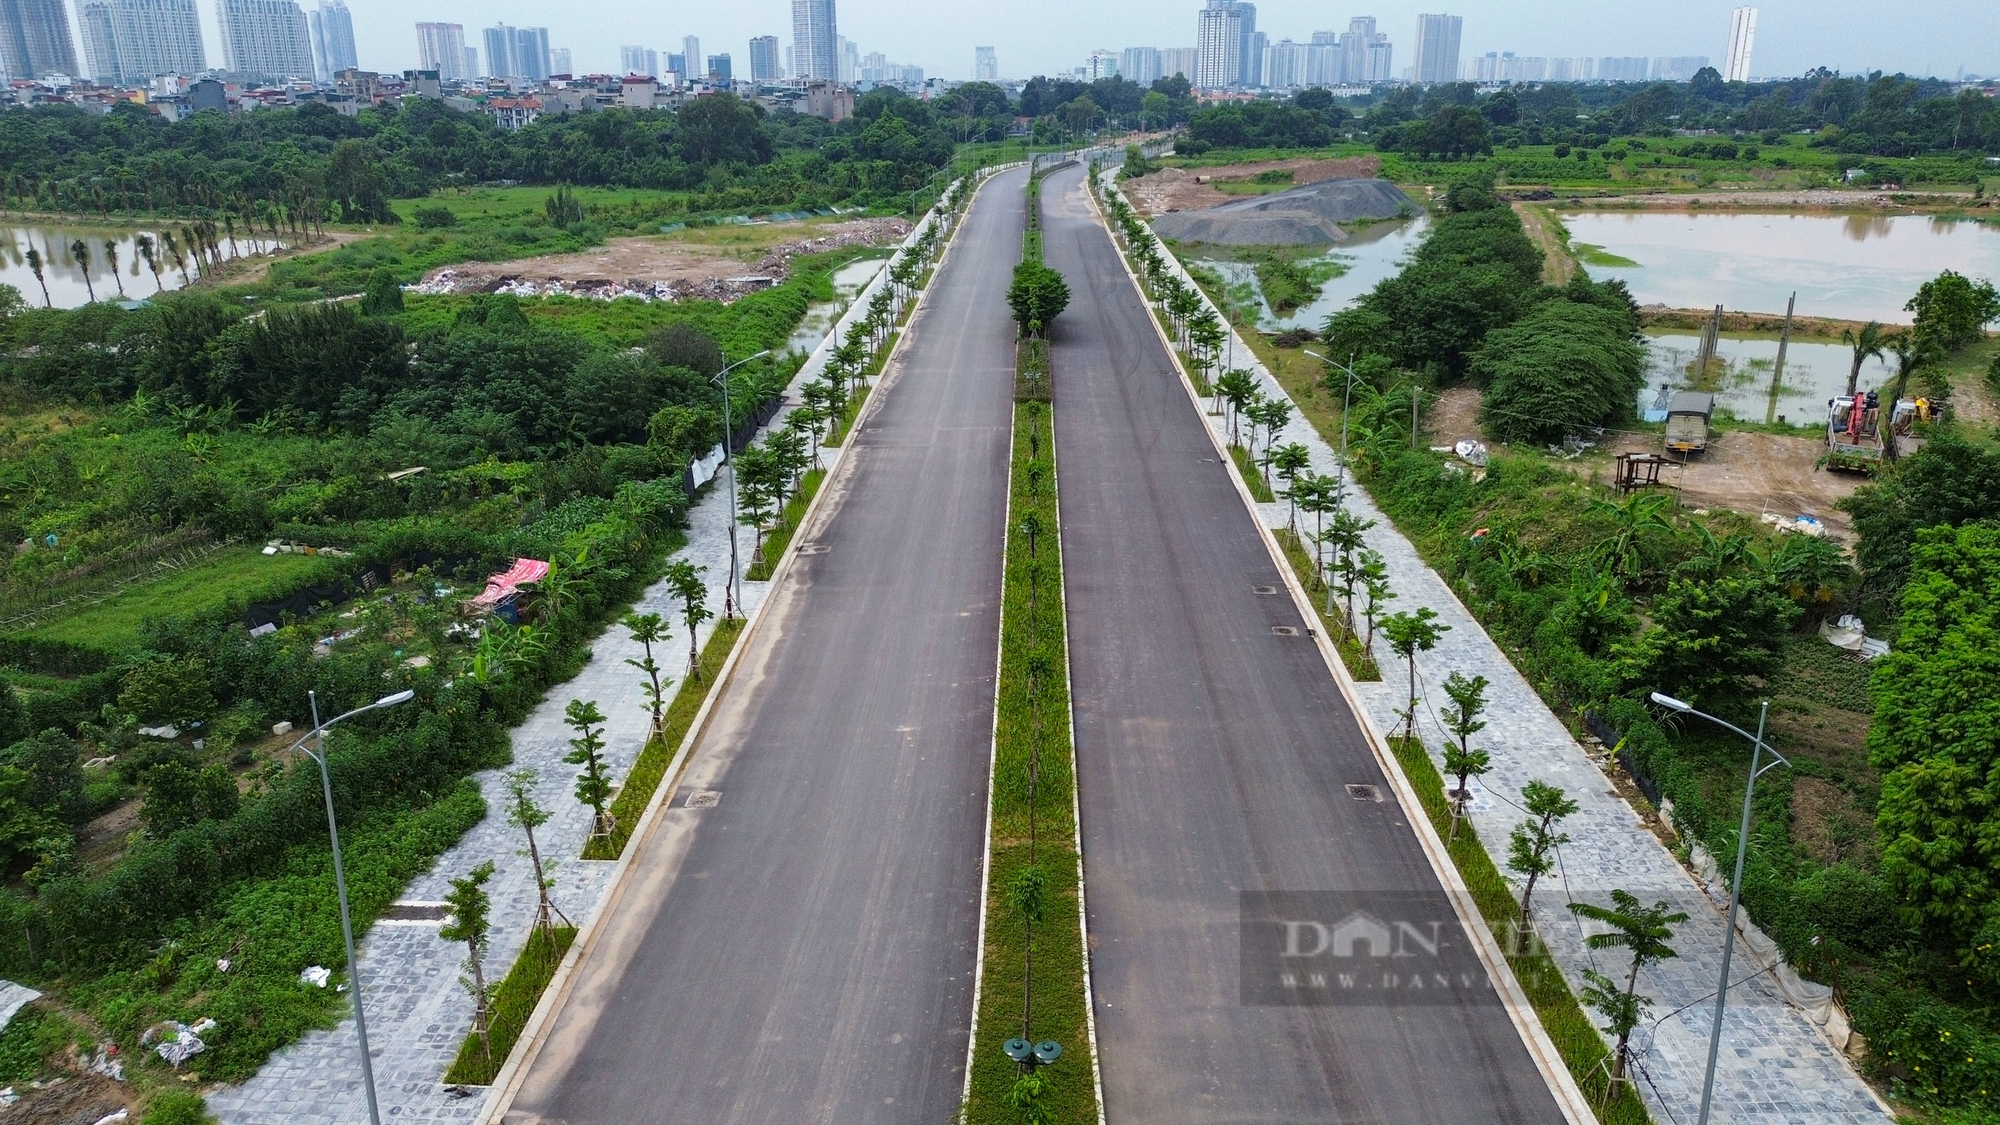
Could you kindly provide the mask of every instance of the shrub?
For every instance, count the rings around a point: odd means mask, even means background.
[[[413,217],[420,230],[432,230],[453,227],[457,222],[457,216],[447,206],[421,206],[414,210]]]
[[[1610,309],[1551,300],[1512,326],[1491,331],[1468,363],[1472,377],[1486,386],[1481,418],[1490,433],[1506,441],[1547,442],[1594,427],[1610,424],[1629,414],[1644,379],[1644,351],[1629,338],[1629,318]]]

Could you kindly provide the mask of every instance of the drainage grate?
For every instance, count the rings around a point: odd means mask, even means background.
[[[1371,801],[1379,803],[1384,800],[1380,788],[1372,784],[1348,784],[1344,787],[1349,796],[1357,800]]]
[[[720,795],[719,791],[700,790],[690,791],[683,803],[683,807],[690,809],[702,809],[715,807],[719,801]]]
[[[1299,627],[1293,626],[1280,625],[1272,627],[1273,635],[1293,637],[1300,635]]]
[[[825,544],[818,544],[801,544],[798,549],[798,555],[820,555],[830,552],[832,546]]]
[[[441,922],[449,916],[446,904],[439,902],[406,901],[393,903],[379,916],[379,921],[416,923],[429,922]]]
[[[1253,593],[1260,595],[1275,595],[1277,592],[1277,587],[1270,585],[1258,585],[1253,587]]]

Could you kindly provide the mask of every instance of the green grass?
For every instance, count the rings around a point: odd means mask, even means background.
[[[1254,499],[1261,504],[1275,501],[1275,495],[1264,479],[1253,454],[1243,446],[1231,444],[1228,448],[1232,460]]]
[[[999,1047],[1006,1038],[1021,1034],[1026,957],[1025,926],[1009,891],[1031,866],[1045,877],[1044,920],[1033,928],[1033,999],[1031,1040],[1053,1039],[1065,1049],[1062,1058],[1044,1072],[1054,1089],[1043,1100],[1048,1122],[1087,1125],[1097,1118],[1084,996],[1073,799],[1075,791],[1061,579],[1061,553],[1054,483],[1051,408],[1040,402],[1017,403],[1010,491],[1011,528],[1007,538],[993,788],[991,855],[979,1015],[970,1097],[961,1121],[969,1125],[1013,1125],[1026,1119],[1007,1099],[1019,1072]],[[1018,524],[1031,511],[1043,524],[1032,557]],[[1038,653],[1051,671],[1036,691],[1029,658]],[[1032,487],[1026,466],[1037,461],[1051,471]],[[1031,805],[1029,779],[1030,754],[1037,754],[1039,771]],[[1029,862],[1031,814],[1035,856]]]
[[[797,489],[787,501],[774,527],[765,533],[761,546],[760,557],[748,569],[744,577],[751,581],[768,581],[826,475],[825,469],[812,469],[803,474]]]
[[[1300,536],[1287,527],[1273,531],[1287,561],[1305,589],[1326,634],[1335,641],[1335,647],[1350,675],[1358,682],[1377,682],[1382,678],[1379,668],[1354,631],[1347,626],[1345,610],[1336,599],[1329,604],[1327,584],[1318,575],[1313,556]]]
[[[699,658],[699,677],[685,677],[664,713],[662,729],[646,743],[611,805],[614,829],[610,837],[595,836],[587,843],[582,859],[616,860],[623,852],[701,706],[715,685],[721,669],[746,625],[744,617],[718,621]],[[674,663],[671,654],[661,653],[670,668]]]
[[[1597,245],[1585,243],[1573,243],[1569,246],[1578,260],[1582,265],[1619,268],[1639,267],[1640,263],[1635,260],[1610,252]]]
[[[1509,940],[1517,932],[1518,900],[1469,825],[1461,823],[1456,841],[1449,846],[1450,855],[1503,951],[1518,947],[1523,951],[1507,953],[1507,961],[1570,1072],[1605,1125],[1642,1125],[1652,1120],[1640,1099],[1630,1088],[1621,1088],[1608,1104],[1599,1106],[1606,1080],[1600,1066],[1610,1053],[1591,1019],[1570,990],[1553,960],[1535,943]],[[1438,771],[1420,742],[1391,738],[1390,746],[1436,830],[1443,836],[1450,831],[1450,809]]]
[[[861,383],[850,392],[846,406],[820,444],[830,447],[840,447],[851,430],[869,396],[871,385],[867,383]]]
[[[447,1083],[483,1086],[491,1084],[507,1057],[576,936],[577,929],[566,926],[532,933],[514,964],[498,988],[490,1013],[490,1047],[477,1036],[469,1034],[443,1080]]]
[[[296,554],[261,555],[261,547],[225,547],[194,565],[123,591],[104,601],[28,629],[25,635],[119,652],[138,645],[144,622],[170,616],[197,615],[237,601],[251,601],[289,591],[323,574],[328,577],[345,566],[337,560]]]

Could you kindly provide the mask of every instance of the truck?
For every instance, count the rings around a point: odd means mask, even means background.
[[[1704,451],[1707,443],[1715,396],[1709,392],[1683,391],[1675,394],[1668,407],[1664,441],[1665,448],[1685,455]]]
[[[1828,405],[1825,466],[1836,470],[1871,471],[1885,458],[1884,408],[1878,392],[1870,391],[1832,397]],[[1902,399],[1894,402],[1886,420],[1887,433],[1907,434],[1918,410],[1915,400]]]

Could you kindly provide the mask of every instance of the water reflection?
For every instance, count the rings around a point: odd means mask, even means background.
[[[1590,276],[1623,278],[1641,303],[1678,308],[1708,308],[1720,303],[1730,310],[1782,314],[1789,296],[1797,291],[1799,315],[1908,324],[1910,316],[1903,307],[1920,285],[1947,268],[1975,278],[2000,279],[2000,225],[1923,216],[1590,212],[1564,215],[1574,243],[1589,243],[1639,264],[1629,267],[1588,266]]]
[[[144,298],[160,291],[180,288],[203,276],[200,262],[183,241],[176,227],[144,230],[51,224],[47,225],[0,227],[0,283],[15,286],[30,306],[78,307],[93,299]],[[275,240],[218,233],[220,254],[225,260],[268,252],[281,246]],[[28,262],[28,250],[33,248],[41,259],[42,277],[38,280]],[[149,265],[137,242],[142,233],[152,241],[152,261]],[[178,260],[166,247],[166,234],[172,230],[179,252]],[[84,261],[79,264],[73,245],[80,240],[84,245]]]
[[[1822,419],[1828,399],[1844,392],[1852,364],[1852,349],[1838,343],[1792,340],[1787,348],[1785,368],[1775,389],[1773,383],[1778,340],[1725,338],[1718,341],[1717,361],[1704,376],[1695,371],[1700,336],[1692,333],[1663,333],[1649,336],[1647,382],[1636,403],[1642,414],[1656,405],[1665,410],[1661,395],[1685,389],[1715,392],[1718,408],[1741,420],[1760,422],[1782,419],[1795,424]],[[1865,361],[1856,384],[1861,389],[1880,388],[1893,380],[1894,368],[1881,359]]]
[[[881,269],[887,261],[886,257],[872,257],[857,260],[842,266],[833,273],[831,280],[836,296],[833,301],[812,303],[787,343],[786,348],[811,354],[855,297]]]
[[[1351,305],[1353,301],[1402,268],[1406,255],[1420,239],[1428,224],[1424,217],[1368,224],[1350,231],[1350,239],[1330,249],[1328,254],[1317,260],[1336,259],[1347,271],[1323,285],[1318,299],[1282,317],[1274,314],[1258,292],[1254,297],[1261,329],[1274,332],[1302,326],[1317,331],[1326,317]],[[1249,263],[1216,258],[1195,257],[1189,263],[1215,270],[1234,289],[1255,289],[1254,267]]]

